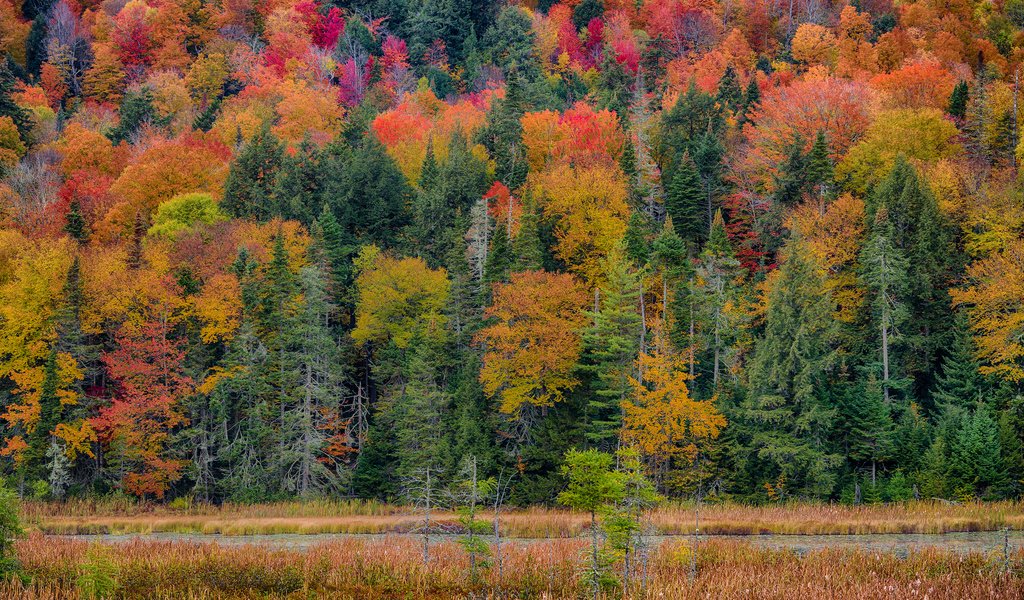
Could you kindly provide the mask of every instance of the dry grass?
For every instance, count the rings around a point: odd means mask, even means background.
[[[586,584],[580,576],[585,543],[579,540],[552,540],[506,546],[504,576],[500,581],[493,567],[475,583],[468,575],[468,560],[458,544],[447,542],[433,547],[430,566],[424,566],[416,539],[389,538],[380,540],[350,539],[315,546],[305,552],[174,542],[134,541],[116,545],[101,553],[116,572],[116,598],[422,598],[578,598],[586,593]],[[836,600],[886,598],[976,599],[1024,597],[1024,577],[1020,572],[1004,571],[1001,557],[972,554],[963,556],[940,550],[917,551],[905,558],[850,550],[822,550],[800,557],[792,552],[759,548],[744,543],[718,540],[703,543],[698,554],[699,576],[689,580],[690,548],[684,543],[665,544],[652,552],[646,585],[642,590],[638,580],[624,596],[632,600],[663,598],[831,598]],[[86,542],[35,535],[17,543],[16,552],[32,582],[26,589],[16,582],[0,584],[1,598],[77,598],[76,581],[84,563],[96,555]],[[1024,552],[1011,556],[1015,564],[1024,561]]]
[[[62,534],[103,533],[193,533],[233,535],[337,533],[364,534],[403,533],[416,527],[417,517],[404,507],[370,502],[351,501],[210,506],[201,504],[174,509],[167,506],[81,500],[64,503],[26,502],[22,508],[23,521],[30,530]],[[765,506],[750,506],[735,504],[708,505],[701,508],[701,531],[710,534],[859,534],[884,533],[942,533],[966,531],[992,531],[1007,527],[1024,530],[1024,504],[1016,502],[949,504],[932,501],[858,507],[824,504],[799,503]],[[575,537],[586,529],[587,517],[568,511],[535,507],[505,512],[501,519],[507,536],[524,538]],[[655,528],[662,534],[684,534],[693,531],[693,506],[674,504],[657,508],[650,517]],[[458,517],[451,513],[438,512],[435,517],[443,526],[454,527]]]

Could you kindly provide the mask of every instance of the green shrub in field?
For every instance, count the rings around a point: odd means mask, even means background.
[[[6,487],[2,479],[0,479],[0,580],[18,572],[18,564],[13,555],[13,540],[23,534],[19,521],[17,499],[13,491]]]

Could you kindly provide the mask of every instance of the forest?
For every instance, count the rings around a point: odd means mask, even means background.
[[[1024,492],[1024,196],[1019,90],[1024,51],[1024,0],[560,0],[23,0],[0,0],[0,462],[3,477],[25,499],[47,500],[114,495],[157,501],[249,503],[336,497],[404,502],[417,492],[473,477],[506,485],[513,505],[552,504],[574,476],[565,459],[618,453],[666,497],[759,503],[813,500],[861,504],[935,498],[955,501],[1016,499]]]

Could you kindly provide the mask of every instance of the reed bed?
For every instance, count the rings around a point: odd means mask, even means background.
[[[126,502],[75,500],[64,503],[24,502],[21,519],[30,530],[56,534],[119,533],[191,533],[232,535],[340,533],[347,534],[381,534],[410,532],[417,527],[419,518],[407,507],[360,501],[323,501],[252,505],[227,504],[219,506],[198,504],[176,507]],[[1003,528],[1024,529],[1024,503],[1014,502],[950,504],[934,501],[868,506],[802,503],[762,506],[715,504],[701,506],[701,531],[710,534],[820,534],[933,533],[998,530]],[[588,516],[559,509],[533,507],[524,509],[509,509],[502,513],[501,522],[506,536],[523,538],[576,537],[586,532]],[[659,534],[691,534],[694,522],[693,505],[674,503],[652,510],[649,522]],[[457,514],[438,511],[432,517],[442,530],[457,530]]]
[[[234,547],[184,542],[133,541],[102,547],[75,540],[34,535],[17,543],[16,552],[30,581],[27,585],[12,580],[0,585],[1,598],[80,598],[81,576],[99,561],[112,575],[113,584],[104,591],[111,598],[333,598],[428,599],[469,598],[570,599],[587,595],[587,584],[582,575],[586,546],[583,540],[550,540],[504,546],[502,577],[494,566],[471,578],[467,556],[459,545],[447,541],[432,547],[429,564],[423,563],[419,542],[407,538],[349,539],[321,544],[301,552],[253,546]],[[759,548],[743,542],[716,540],[703,542],[697,555],[698,576],[690,579],[691,546],[679,541],[655,547],[646,568],[646,581],[639,575],[632,585],[604,596],[641,600],[661,598],[831,598],[841,600],[884,598],[1024,598],[1024,576],[1017,567],[1024,562],[1024,552],[1013,553],[1008,564],[1001,554],[956,554],[938,549],[915,552],[906,557],[852,550],[820,550],[801,556],[789,551]]]

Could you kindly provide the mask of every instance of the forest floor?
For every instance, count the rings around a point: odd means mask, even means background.
[[[34,534],[15,543],[15,552],[27,584],[16,580],[0,583],[0,598],[41,600],[94,597],[139,598],[235,598],[444,599],[465,598],[576,599],[590,595],[587,577],[588,543],[585,539],[556,539],[488,547],[486,559],[478,553],[472,563],[465,547],[450,540],[431,546],[426,561],[420,541],[410,536],[350,537],[313,546],[301,552],[252,545],[234,546],[135,539],[116,544],[97,544],[78,539]],[[834,600],[898,598],[971,599],[1024,597],[1024,551],[958,553],[932,547],[903,555],[865,550],[825,548],[805,553],[760,547],[744,541],[715,539],[701,542],[695,554],[689,540],[666,541],[635,557],[625,579],[624,561],[613,562],[610,572],[617,581],[629,581],[624,590],[612,589],[600,598],[642,599],[689,598],[751,599],[830,598]]]
[[[319,501],[252,505],[226,504],[219,506],[203,504],[179,505],[148,504],[105,500],[74,500],[62,503],[24,502],[20,513],[27,530],[53,535],[159,533],[240,535],[297,534],[382,534],[407,533],[418,529],[424,517],[408,507],[356,501]],[[780,534],[815,535],[930,534],[1024,528],[1024,503],[1012,502],[950,504],[936,500],[869,506],[803,503],[760,506],[733,504],[707,504],[700,507],[700,530],[702,534],[735,535]],[[509,538],[566,538],[579,536],[586,531],[588,516],[563,510],[537,507],[518,509],[505,507],[500,516],[502,532]],[[674,503],[652,510],[648,519],[654,533],[666,536],[692,533],[696,514],[692,504]],[[437,532],[459,532],[458,515],[449,511],[434,511],[430,517]]]

